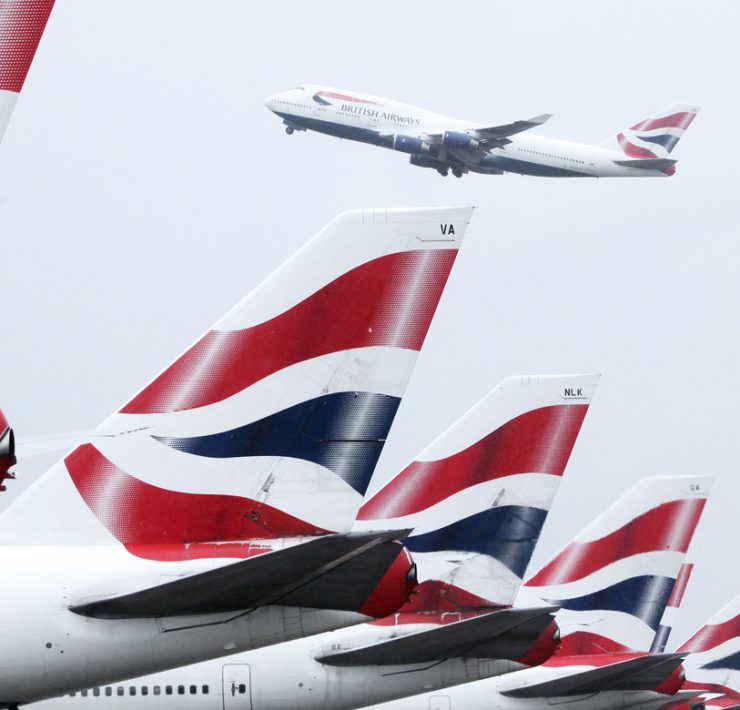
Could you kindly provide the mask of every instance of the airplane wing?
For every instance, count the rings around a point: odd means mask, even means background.
[[[644,690],[654,690],[680,666],[686,654],[653,654],[631,659],[531,685],[501,691],[502,695],[515,698],[557,697],[588,694],[609,690],[639,691]]]
[[[533,643],[552,622],[552,614],[558,607],[542,607],[534,609],[504,609],[462,621],[436,627],[432,629],[349,650],[329,653],[315,658],[321,663],[334,666],[391,665],[429,663],[455,657],[466,658],[489,658],[514,660],[525,655]]]
[[[406,535],[409,531],[326,535],[285,549],[269,553],[130,593],[99,599],[83,600],[69,607],[71,611],[84,616],[107,619],[152,618],[242,611],[272,604],[358,612],[400,554],[406,554],[404,549],[396,540]]]
[[[426,133],[422,135],[423,139],[431,143],[447,143],[447,136],[452,136],[454,141],[457,136],[467,137],[477,144],[476,148],[486,153],[489,148],[499,147],[510,143],[509,137],[542,124],[551,118],[553,114],[544,114],[525,120],[517,120],[512,123],[486,127],[477,127],[459,132]],[[460,143],[455,147],[468,149],[467,145]]]

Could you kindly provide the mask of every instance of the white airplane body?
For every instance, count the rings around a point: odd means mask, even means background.
[[[527,120],[493,126],[456,119],[389,99],[317,85],[305,85],[268,97],[265,101],[268,108],[283,119],[287,133],[310,130],[408,153],[411,164],[434,169],[446,176],[450,170],[457,178],[468,172],[487,174],[513,173],[549,177],[665,177],[674,174],[676,161],[669,154],[697,114],[698,107],[682,105],[672,106],[618,134],[602,145],[591,145],[530,134],[528,130],[549,120],[550,114],[546,114]]]

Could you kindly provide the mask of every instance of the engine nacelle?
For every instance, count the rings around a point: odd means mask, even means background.
[[[399,151],[412,154],[428,154],[431,149],[430,145],[418,137],[417,137],[398,134],[393,136],[393,149]]]
[[[447,164],[434,158],[424,155],[412,154],[409,159],[409,162],[413,165],[426,168],[430,168],[438,170],[445,170],[448,166]]]
[[[465,133],[450,131],[446,131],[443,136],[443,146],[450,148],[463,150],[472,149],[477,149],[480,145],[480,141]]]

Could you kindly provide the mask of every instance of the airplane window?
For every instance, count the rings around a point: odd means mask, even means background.
[[[160,686],[156,685],[154,686],[153,687],[153,694],[158,696],[161,692],[161,690]]]
[[[197,686],[193,685],[190,685],[189,692],[190,690],[190,694],[196,694],[197,692]]]
[[[185,693],[185,689],[183,685],[179,685],[177,689],[178,694],[182,695],[183,694]]]
[[[165,694],[167,695],[171,695],[173,691],[173,690],[172,686],[168,685],[165,688]]]
[[[129,689],[129,695],[131,696],[135,696],[136,694],[136,687],[134,686],[130,686]]]
[[[204,694],[208,694],[209,692],[209,686],[207,685],[203,685],[202,688],[202,693]]]
[[[246,693],[246,688],[245,684],[239,684],[238,687],[238,691],[241,695],[242,694]]]
[[[112,688],[110,687],[106,687],[105,690],[105,695],[108,697],[112,696]]]
[[[93,696],[97,697],[100,696],[100,689],[99,687],[95,687],[94,689],[93,687]]]
[[[118,687],[117,688],[117,695],[119,696],[123,696],[124,694],[124,687],[120,686]]]
[[[88,693],[87,689],[81,691],[82,698],[83,697],[87,697]]]
[[[73,692],[69,694],[69,697],[74,697],[76,696],[76,692]]]
[[[141,689],[141,694],[144,695],[148,695],[148,686],[142,686]]]

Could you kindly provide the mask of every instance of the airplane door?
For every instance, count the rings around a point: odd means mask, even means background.
[[[429,702],[429,710],[451,710],[451,701],[449,696],[431,696]]]
[[[223,710],[251,710],[252,706],[251,698],[250,675],[250,666],[247,664],[227,664],[223,666],[222,673]]]

